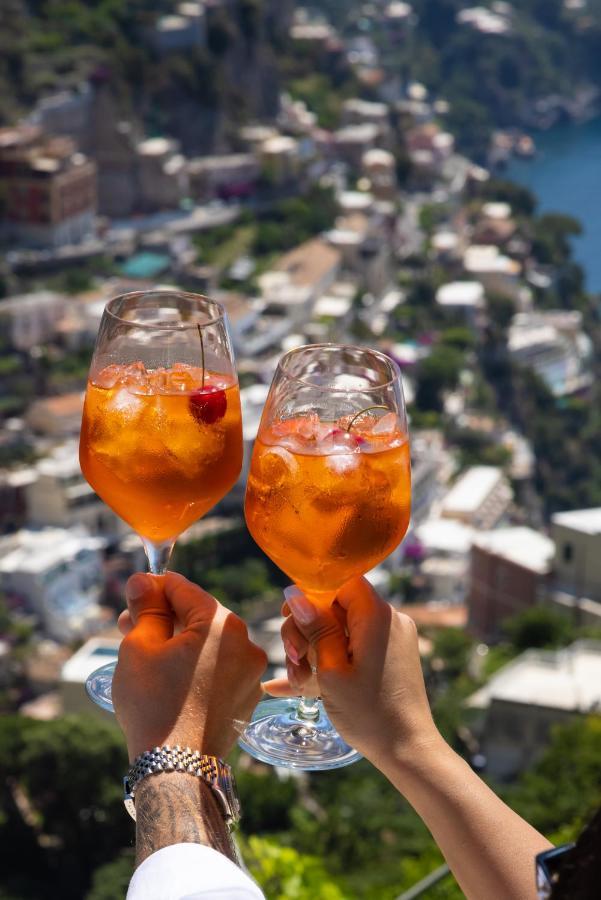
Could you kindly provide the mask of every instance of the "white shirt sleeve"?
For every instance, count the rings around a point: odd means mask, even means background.
[[[209,847],[192,843],[180,843],[162,848],[147,858],[138,868],[131,879],[126,900],[265,900],[264,894],[253,880],[234,863],[221,853]]]

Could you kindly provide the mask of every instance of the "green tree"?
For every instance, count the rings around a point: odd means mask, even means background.
[[[85,896],[85,900],[121,900],[125,897],[134,868],[134,856],[133,851],[129,850],[120,854],[116,859],[97,868],[93,875],[91,888]]]
[[[345,900],[345,895],[326,870],[320,858],[312,855],[302,854],[292,847],[284,846],[272,839],[253,836],[242,844],[243,857],[250,872],[260,885],[269,900]]]
[[[114,859],[121,849],[131,842],[133,835],[132,823],[123,814],[121,779],[127,767],[127,757],[122,737],[116,726],[99,722],[92,718],[69,716],[50,722],[42,722],[15,716],[5,716],[0,722],[0,837],[3,849],[3,876],[6,884],[19,883],[29,888],[38,900],[52,900],[59,896],[65,900],[80,900],[88,888],[91,874],[98,866]]]
[[[456,387],[463,362],[463,354],[454,347],[440,346],[434,349],[431,354],[422,361],[417,370],[417,379],[416,404],[419,409],[425,411],[441,411],[443,404],[443,392]]]
[[[531,648],[551,648],[564,646],[572,642],[575,636],[575,630],[571,619],[555,609],[542,606],[536,606],[525,610],[503,623],[503,631],[514,648],[519,652]]]
[[[495,178],[491,178],[478,187],[478,196],[483,200],[499,201],[508,203],[515,214],[523,215],[528,217],[532,216],[536,208],[537,201],[535,195],[528,189],[514,182]]]
[[[568,260],[571,254],[570,239],[582,233],[582,224],[576,219],[568,215],[557,213],[545,213],[533,222],[532,251],[535,258],[542,264],[560,266]]]
[[[473,645],[473,639],[461,628],[446,628],[436,632],[433,644],[432,657],[441,661],[444,665],[445,670],[449,676],[455,677],[465,671]]]
[[[601,803],[601,717],[590,716],[556,728],[548,749],[531,770],[522,776],[518,785],[506,792],[506,798],[512,807],[538,829],[549,834],[574,822],[585,822]]]

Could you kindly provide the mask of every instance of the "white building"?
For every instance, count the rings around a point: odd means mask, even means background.
[[[315,238],[300,245],[279,258],[273,269],[261,276],[259,282],[263,299],[267,305],[268,311],[289,315],[293,320],[301,324],[309,320],[315,303],[334,283],[339,273],[341,262],[341,253],[319,238]]]
[[[486,773],[498,778],[509,778],[531,766],[547,745],[552,727],[576,716],[601,712],[601,643],[592,641],[580,641],[567,648],[557,651],[527,651],[495,674],[486,685],[468,699],[467,706],[482,712],[482,750],[487,760]]]
[[[70,442],[56,448],[45,458],[31,468],[32,477],[25,487],[25,492],[28,522],[35,526],[57,526],[68,528],[82,524],[88,527],[92,533],[101,532],[114,535],[124,533],[126,526],[98,497],[82,475],[79,463],[78,447],[76,442]]]
[[[117,660],[120,642],[119,638],[112,638],[96,637],[88,640],[62,667],[60,688],[63,710],[63,714],[93,714],[114,721],[114,715],[104,711],[89,699],[85,690],[85,684],[90,674],[102,666]]]
[[[592,384],[592,370],[593,346],[591,340],[582,330],[582,315],[575,311],[552,311],[548,312],[520,313],[513,318],[508,335],[508,349],[513,361],[533,369],[544,381],[555,397],[562,397],[579,391]]]
[[[103,588],[102,557],[103,540],[74,529],[47,528],[39,531],[23,530],[0,540],[0,589],[22,604],[23,608],[37,616],[45,633],[62,644],[87,636],[97,630],[105,620],[98,602]]]
[[[377,146],[380,136],[380,127],[372,122],[345,126],[334,133],[334,143],[338,157],[358,169],[365,153]]]
[[[424,521],[414,532],[424,555],[420,568],[420,573],[426,580],[430,599],[442,602],[462,603],[465,597],[469,564],[469,555],[475,532],[472,528],[454,520],[432,518]]]
[[[507,513],[513,497],[512,490],[501,468],[489,466],[476,466],[469,469],[461,476],[442,501],[441,514],[442,518],[454,519],[472,527],[484,530],[492,529],[499,524]]]
[[[484,34],[491,34],[500,35],[507,34],[511,29],[511,22],[510,17],[505,11],[501,13],[492,10],[482,6],[477,6],[460,10],[457,14],[456,19],[458,23],[470,27],[474,30]],[[503,8],[509,5],[503,4]]]
[[[552,516],[552,535],[556,548],[554,565],[555,581],[557,589],[575,597],[596,601],[601,616],[601,507],[557,513]]]
[[[464,253],[463,264],[466,273],[470,277],[481,282],[488,292],[501,294],[522,303],[522,293],[524,289],[520,282],[521,264],[515,260],[501,253],[497,245],[479,245],[475,244],[468,247]]]
[[[186,158],[179,152],[179,145],[177,141],[162,137],[153,137],[140,142],[137,147],[138,165],[138,181],[139,203],[141,211],[152,212],[159,210],[177,208],[189,191],[189,182]]]
[[[442,308],[462,313],[470,326],[475,327],[481,322],[483,312],[486,306],[485,289],[479,281],[455,281],[443,285],[436,291],[436,302]]]
[[[45,437],[57,439],[62,439],[79,435],[81,424],[84,399],[84,394],[80,391],[34,401],[28,409],[25,417],[27,424],[35,433]]]
[[[0,323],[8,322],[8,334],[10,341],[15,348],[22,351],[28,351],[53,339],[57,332],[58,326],[64,315],[67,307],[67,300],[63,294],[44,290],[15,296],[0,301]]]

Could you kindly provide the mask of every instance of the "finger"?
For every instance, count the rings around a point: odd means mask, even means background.
[[[331,670],[342,671],[349,667],[348,644],[345,631],[331,607],[316,606],[294,584],[284,590],[285,597],[299,630],[314,648],[317,666],[321,673]]]
[[[181,624],[183,630],[199,624],[208,624],[215,616],[220,606],[217,600],[197,585],[191,582],[181,575],[174,572],[168,572],[165,576],[165,592],[176,618]],[[223,616],[227,615],[227,610],[223,609]]]
[[[281,634],[285,650],[288,657],[295,665],[299,664],[302,658],[306,655],[309,648],[309,643],[299,630],[292,616],[291,616],[284,621],[281,630]]]
[[[302,694],[309,696],[319,696],[320,690],[317,679],[306,660],[302,661],[301,665],[297,667],[287,660],[287,677],[272,679],[262,684],[262,690],[274,696],[298,696]]]
[[[131,632],[134,627],[133,621],[130,614],[129,610],[125,610],[120,613],[117,622],[117,626],[121,634],[125,636]]]
[[[154,642],[164,642],[170,639],[173,633],[174,620],[172,611],[165,595],[163,577],[140,573],[136,573],[128,581],[126,587],[126,596],[130,615],[133,627],[130,633]]]
[[[390,605],[380,597],[370,583],[364,577],[357,577],[346,583],[340,590],[336,598],[336,604],[346,613],[346,622],[348,630],[352,633],[355,629],[367,627],[375,622],[379,623],[382,616],[389,620],[391,610]]]
[[[279,678],[263,682],[261,685],[263,692],[275,697],[297,697],[300,693],[299,689],[291,684],[287,678]]]

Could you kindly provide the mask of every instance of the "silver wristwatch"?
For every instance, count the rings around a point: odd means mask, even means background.
[[[240,818],[240,805],[236,792],[235,780],[231,767],[220,759],[214,756],[204,755],[187,747],[165,745],[142,753],[134,761],[124,781],[124,805],[132,818],[136,820],[135,801],[135,793],[139,784],[145,777],[164,772],[182,772],[201,778],[217,795],[227,824],[231,827],[237,824]]]

